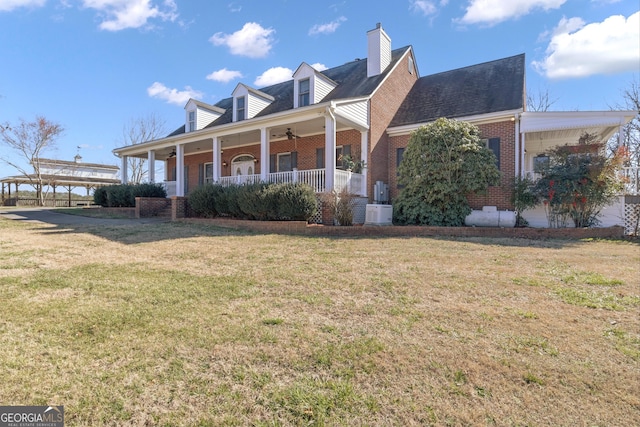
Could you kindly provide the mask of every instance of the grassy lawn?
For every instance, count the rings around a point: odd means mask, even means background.
[[[173,223],[120,226],[62,228],[0,219],[0,282],[2,302],[0,313],[0,405],[65,405],[66,425],[205,426],[369,425],[608,426],[640,425],[640,245],[619,241],[534,241],[513,239],[377,238],[318,238],[240,233],[203,225]]]

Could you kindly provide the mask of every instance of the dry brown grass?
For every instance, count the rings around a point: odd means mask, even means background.
[[[510,239],[362,238],[316,238],[237,233],[203,225],[169,224],[91,228],[58,228],[0,220],[0,283],[3,299],[0,315],[0,404],[64,404],[68,425],[559,425],[617,426],[640,425],[640,291],[639,286],[640,246],[622,241],[534,241]]]

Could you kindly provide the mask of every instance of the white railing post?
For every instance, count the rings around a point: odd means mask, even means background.
[[[292,179],[293,182],[296,183],[298,182],[298,170],[297,168],[293,168]]]

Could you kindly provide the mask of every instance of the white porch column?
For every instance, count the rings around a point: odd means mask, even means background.
[[[520,174],[520,121],[519,114],[515,114],[515,138],[514,142],[515,148],[515,155],[514,157],[515,161],[515,165],[514,176],[519,178]]]
[[[521,164],[520,176],[524,178],[525,176],[525,161],[526,141],[526,133],[522,133],[521,136],[521,149],[519,155],[520,153],[520,166]]]
[[[336,119],[331,107],[327,107],[325,115],[325,191],[329,192],[334,189],[334,181],[336,166]]]
[[[361,160],[365,166],[362,170],[363,179],[362,184],[361,195],[368,198],[368,153],[369,155],[368,148],[368,131],[361,131]]]
[[[214,183],[219,182],[221,175],[221,152],[220,141],[218,137],[214,135],[213,140],[213,153],[212,157],[213,167],[213,174],[212,179]]]
[[[264,128],[260,128],[260,172],[261,180],[264,182],[268,182],[270,172],[270,148],[268,132],[268,128],[262,127]]]
[[[122,156],[121,161],[121,181],[123,184],[127,184],[129,180],[128,173],[128,156],[124,155],[126,156]]]
[[[149,149],[148,154],[148,181],[151,183],[155,183],[155,151]]]
[[[184,197],[184,147],[181,143],[176,146],[176,196],[180,197]]]
[[[623,124],[620,124],[619,128],[618,137],[618,148],[623,147],[625,144],[625,128]]]

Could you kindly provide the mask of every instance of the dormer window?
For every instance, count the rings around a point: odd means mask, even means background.
[[[219,107],[207,104],[203,102],[194,99],[190,99],[185,107],[185,132],[191,132],[203,129],[203,128],[216,120],[226,111]]]
[[[240,121],[245,119],[246,115],[245,97],[239,97],[237,98],[236,99],[236,121]]]
[[[188,114],[188,131],[191,132],[196,130],[196,115],[195,111],[189,111]]]
[[[298,106],[301,107],[310,105],[310,79],[305,79],[298,82],[299,86],[298,94]]]
[[[259,90],[253,89],[241,83],[240,82],[232,93],[234,106],[233,113],[233,122],[252,119],[270,104],[275,101],[274,97]]]
[[[309,65],[303,62],[298,68],[294,74],[294,95],[293,99],[295,108],[303,107],[316,104],[322,101],[331,91],[337,87],[337,83]]]

